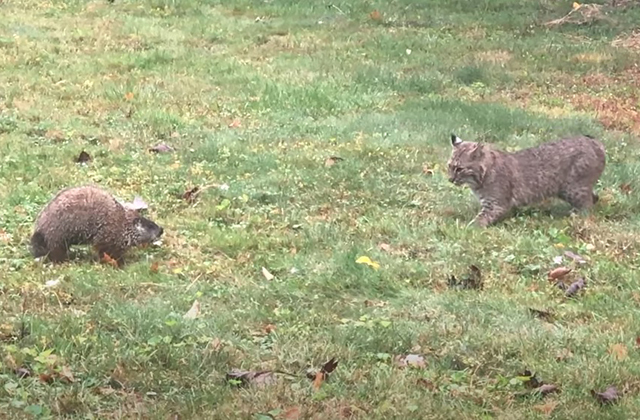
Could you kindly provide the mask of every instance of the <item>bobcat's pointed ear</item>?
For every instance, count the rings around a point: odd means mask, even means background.
[[[452,133],[451,136],[451,143],[453,147],[456,147],[460,145],[463,141],[456,135]]]

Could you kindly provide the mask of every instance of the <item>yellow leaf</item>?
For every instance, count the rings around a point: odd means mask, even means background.
[[[134,98],[134,94],[131,92],[127,92],[125,95],[125,99],[129,101],[133,99]]]
[[[581,4],[577,2],[574,2],[572,6],[574,10],[576,10],[580,8],[581,6]]]
[[[377,270],[380,268],[380,264],[376,262],[371,260],[369,257],[365,256],[360,256],[355,262],[359,264],[365,264]]]

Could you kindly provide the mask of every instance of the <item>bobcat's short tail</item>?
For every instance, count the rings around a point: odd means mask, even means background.
[[[32,255],[36,258],[42,257],[48,254],[48,249],[44,235],[40,231],[35,231],[31,238],[31,251]]]

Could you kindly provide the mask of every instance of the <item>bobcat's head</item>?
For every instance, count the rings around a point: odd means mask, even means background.
[[[485,155],[485,145],[481,143],[470,142],[464,141],[454,134],[451,134],[451,143],[453,148],[451,157],[448,163],[448,180],[456,185],[468,185],[473,189],[481,186],[486,172]]]

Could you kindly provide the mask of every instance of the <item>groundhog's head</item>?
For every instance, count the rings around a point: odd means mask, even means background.
[[[142,216],[136,210],[127,210],[127,217],[133,227],[130,231],[131,232],[130,245],[135,246],[151,243],[159,239],[163,233],[163,228],[152,221]]]

